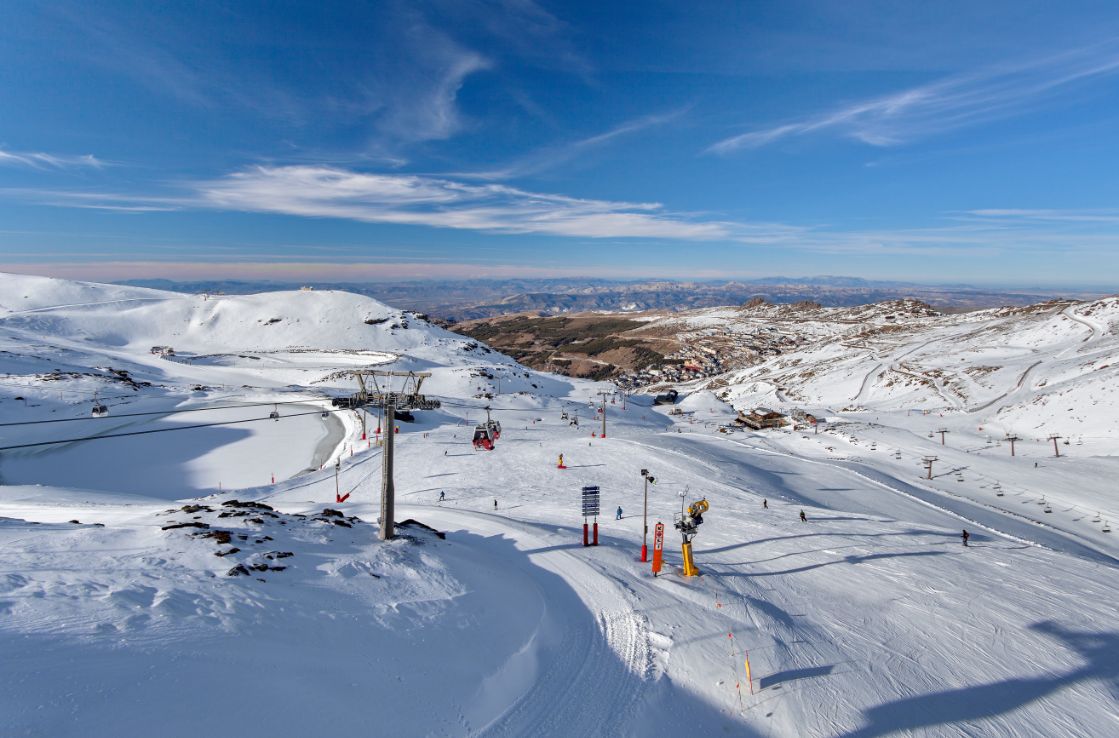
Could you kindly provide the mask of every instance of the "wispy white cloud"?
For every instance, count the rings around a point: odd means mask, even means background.
[[[1022,223],[1035,223],[1044,222],[1062,224],[1119,224],[1119,209],[978,209],[967,211],[964,215],[1005,224]]]
[[[400,224],[512,234],[532,234],[600,238],[653,238],[683,240],[734,240],[766,227],[703,219],[666,211],[660,204],[585,199],[528,191],[499,184],[475,184],[442,178],[410,175],[356,172],[342,169],[311,166],[259,166],[195,185],[197,203],[219,209],[348,219],[372,223]]]
[[[679,119],[690,110],[690,105],[672,111],[642,116],[628,120],[601,133],[566,143],[541,149],[497,169],[456,174],[464,178],[490,180],[508,180],[540,173],[562,165],[587,155],[592,151],[618,140],[645,130],[665,125]]]
[[[0,189],[0,196],[16,197],[43,205],[138,213],[197,209],[350,220],[364,223],[426,227],[497,234],[619,240],[628,239],[714,245],[739,245],[801,253],[870,257],[909,256],[948,257],[1033,253],[1095,255],[1107,261],[1119,251],[1119,210],[983,209],[939,214],[928,226],[905,228],[846,227],[823,223],[803,224],[736,220],[705,213],[671,211],[658,203],[592,199],[525,190],[504,184],[398,173],[371,173],[318,165],[253,166],[214,179],[181,183],[175,192],[157,196],[25,188]]]
[[[76,156],[66,155],[59,155],[42,152],[20,152],[0,149],[0,165],[21,166],[39,169],[62,169],[78,167],[101,168],[105,166],[104,162],[89,154]]]
[[[448,38],[430,29],[424,32],[426,40],[421,43],[427,47],[421,62],[414,60],[407,71],[402,70],[394,74],[394,82],[378,90],[377,95],[384,105],[374,117],[378,132],[394,141],[409,143],[446,139],[460,130],[463,123],[457,104],[457,96],[469,75],[491,68],[491,62],[480,54],[460,47]]]
[[[740,150],[760,148],[781,140],[825,132],[832,132],[876,146],[893,146],[939,133],[1021,114],[1038,108],[1045,102],[1081,89],[1083,83],[1119,74],[1119,51],[1114,44],[1064,53],[1029,62],[988,67],[973,73],[954,76],[888,95],[858,102],[780,125],[748,131],[719,141],[707,149],[708,153],[727,154]]]

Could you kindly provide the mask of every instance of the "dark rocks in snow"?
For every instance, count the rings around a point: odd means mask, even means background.
[[[264,557],[271,560],[280,559],[286,558],[294,556],[294,553],[289,551],[273,551],[262,554]]]
[[[214,510],[210,507],[205,505],[195,504],[189,504],[179,508],[183,512],[189,514],[200,512],[211,512]]]
[[[269,571],[283,571],[288,567],[284,566],[272,566],[262,563],[257,563],[249,566],[248,568],[254,571],[258,571],[262,572]]]
[[[81,524],[79,520],[75,519],[68,521],[70,524],[74,524],[79,525]]]
[[[226,507],[270,511],[274,511],[274,508],[266,504],[252,501],[247,501],[243,502],[235,499],[231,499],[222,503],[222,506]]]
[[[241,549],[232,546],[229,550],[215,552],[215,556],[222,557],[234,554],[240,552]]]
[[[162,530],[166,530],[191,527],[205,529],[210,528],[209,524],[196,521],[181,523],[175,523],[164,526],[162,526]]]
[[[251,574],[246,567],[242,564],[238,564],[227,572],[227,576],[247,576]]]
[[[345,518],[344,514],[340,511],[328,508],[324,508],[321,514],[324,517],[332,517]]]
[[[264,522],[263,518],[257,517],[253,517],[255,518],[249,518],[247,522],[259,524],[263,524]]]
[[[434,534],[438,539],[446,539],[446,534],[435,529],[427,525],[413,519],[408,519],[395,525],[398,528],[417,528]]]
[[[195,534],[200,537],[213,539],[220,545],[228,544],[231,542],[232,536],[231,532],[223,530],[213,530],[205,533]]]

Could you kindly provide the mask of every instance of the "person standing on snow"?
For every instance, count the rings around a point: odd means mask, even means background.
[[[961,536],[963,546],[967,547],[970,535],[966,529],[963,529]]]
[[[441,502],[445,500],[445,491],[441,490],[439,498],[440,503]]]
[[[621,506],[618,506],[616,513],[616,520],[621,520],[623,516],[623,511]]]
[[[802,509],[799,516],[802,523],[806,523],[807,522],[807,518],[805,513]]]
[[[768,509],[768,503],[767,499],[763,499],[763,509]]]
[[[496,511],[498,507],[498,503],[496,499],[494,499],[494,507],[495,511]]]

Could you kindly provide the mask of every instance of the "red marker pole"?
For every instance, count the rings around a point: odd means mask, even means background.
[[[583,527],[583,543],[584,547],[589,546],[588,525],[585,520]]]
[[[664,527],[663,523],[658,522],[655,527],[653,551],[652,571],[654,576],[657,576],[662,567],[663,559],[663,547]]]
[[[593,545],[595,546],[599,545],[598,526],[597,519],[593,524]]]

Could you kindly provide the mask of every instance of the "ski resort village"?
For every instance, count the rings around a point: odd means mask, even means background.
[[[717,349],[719,373],[618,385],[534,371],[480,342],[366,297],[323,289],[243,295],[191,294],[0,274],[0,733],[6,736],[238,735],[779,736],[1119,736],[1119,511],[1119,298],[945,314],[915,303],[842,308],[752,306],[687,311],[647,324],[684,345],[777,333],[785,348],[744,359]]]

